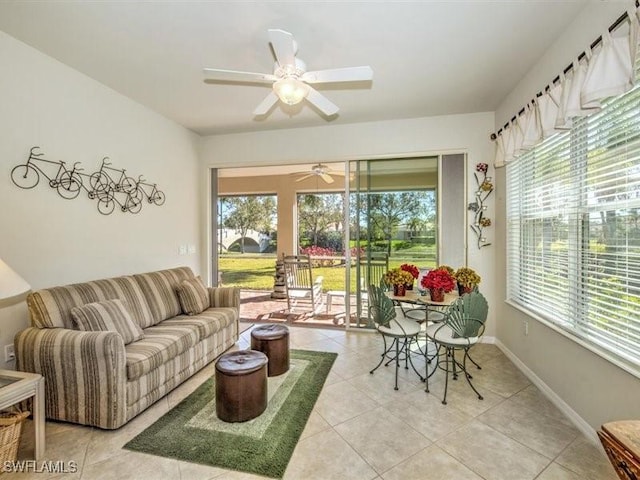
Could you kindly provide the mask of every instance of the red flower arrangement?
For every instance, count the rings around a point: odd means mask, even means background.
[[[401,264],[400,269],[408,272],[412,275],[414,279],[417,279],[419,275],[419,270],[416,265],[408,264]]]
[[[445,292],[451,292],[456,287],[456,283],[453,277],[447,270],[441,269],[434,269],[436,270],[431,270],[421,279],[421,286],[426,289],[441,289]]]

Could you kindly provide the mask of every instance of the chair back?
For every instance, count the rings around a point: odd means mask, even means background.
[[[485,297],[477,289],[470,293],[463,295],[462,300],[465,304],[464,308],[468,312],[469,316],[478,319],[483,323],[486,321],[488,314],[488,303]]]
[[[382,287],[385,290],[387,290],[387,285],[384,279],[384,275],[389,269],[389,258],[386,253],[370,253],[368,257],[362,257],[359,259],[360,263],[360,291],[364,293],[369,289],[368,285],[374,285]]]
[[[286,287],[292,290],[301,290],[312,289],[313,285],[312,270],[310,258],[308,255],[291,255],[284,257],[283,261],[285,273]]]
[[[486,298],[479,292],[474,292],[461,296],[448,308],[445,323],[452,329],[454,338],[459,337],[467,338],[480,336],[484,330],[484,326],[488,313],[488,304]]]
[[[388,327],[391,321],[395,319],[396,313],[393,302],[390,298],[386,296],[384,290],[377,286],[369,284],[368,288],[369,302],[369,310],[371,314],[371,317],[377,325]]]
[[[368,257],[360,258],[359,261],[362,290],[365,291],[365,285],[383,285],[384,280],[384,276],[388,269],[389,262],[386,253],[370,253]]]

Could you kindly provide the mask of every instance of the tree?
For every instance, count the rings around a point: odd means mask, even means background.
[[[428,233],[433,234],[433,231],[436,218],[436,206],[435,191],[425,191],[421,192],[414,192],[417,194],[416,203],[413,208],[409,209],[408,215],[405,223],[408,230],[414,235]]]
[[[426,198],[427,192],[413,191],[408,192],[394,192],[374,193],[366,196],[366,207],[369,213],[370,235],[370,239],[382,239],[387,242],[387,255],[391,255],[391,240],[400,225],[407,222],[419,212],[423,210],[426,204]],[[425,217],[428,212],[424,211]]]
[[[267,233],[271,230],[273,217],[276,211],[276,206],[273,197],[269,196],[240,196],[221,198],[221,205],[224,206],[225,214],[222,219],[222,226],[233,229],[241,236],[240,241],[241,253],[245,253],[245,247],[244,240],[249,230],[254,230],[263,233]]]
[[[298,197],[298,219],[299,231],[309,237],[312,245],[318,245],[319,237],[321,233],[326,232],[331,226],[336,231],[340,231],[343,219],[343,198],[341,194],[305,194]]]

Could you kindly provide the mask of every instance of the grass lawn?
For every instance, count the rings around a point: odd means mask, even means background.
[[[222,273],[222,283],[226,286],[240,286],[247,289],[270,290],[274,287],[275,264],[276,256],[235,255],[233,256],[223,256],[219,258],[219,269]],[[331,267],[313,267],[313,277],[323,276],[323,290],[345,290],[345,269],[343,265]],[[412,260],[391,257],[389,264],[390,268],[399,267],[401,264]],[[351,266],[351,292],[355,292],[356,278],[356,268]]]

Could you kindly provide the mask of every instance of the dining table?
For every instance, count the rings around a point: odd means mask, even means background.
[[[387,296],[394,301],[394,304],[400,306],[407,317],[419,322],[442,321],[443,317],[442,311],[456,300],[459,296],[456,290],[450,293],[445,293],[444,301],[440,302],[432,301],[427,290],[424,295],[418,290],[406,290],[404,296],[394,295],[391,290],[387,292]],[[420,307],[424,307],[424,318],[418,318],[412,315],[406,315],[414,311],[418,311],[422,312],[421,308],[416,309],[405,312],[400,303],[405,303]],[[429,313],[439,313],[436,319],[429,319]]]
[[[418,290],[406,290],[404,296],[394,295],[394,291],[390,290],[385,293],[395,304],[401,308],[406,317],[425,325],[425,331],[429,322],[440,322],[444,321],[444,310],[459,298],[457,289],[450,293],[445,293],[444,301],[440,302],[432,301],[428,291],[423,294]],[[417,351],[412,350],[412,353],[425,357],[425,373],[428,378],[434,373],[438,365],[439,358],[437,345],[427,339],[425,333],[424,342],[424,346],[421,346],[420,339],[416,338]],[[402,306],[403,303],[412,305],[417,308],[406,311]],[[416,311],[419,315],[411,315]]]

